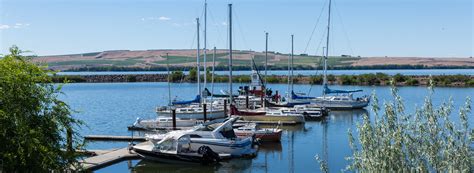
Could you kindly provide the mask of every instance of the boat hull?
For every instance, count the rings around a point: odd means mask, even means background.
[[[305,119],[304,116],[287,116],[269,115],[262,115],[258,116],[240,116],[242,120],[247,121],[252,121],[271,122],[293,122],[298,124],[301,123],[305,123]]]
[[[342,101],[326,101],[318,100],[314,100],[311,102],[320,106],[333,110],[345,110],[358,109],[362,109],[367,106],[368,106],[369,102],[367,101],[349,102],[351,101],[346,102]]]
[[[190,119],[203,120],[204,118],[204,116],[202,112],[198,112],[196,113],[176,113],[176,118],[183,119]],[[207,116],[206,114],[208,120],[223,118],[227,117],[226,116],[223,110],[221,111],[217,111],[207,112]],[[158,116],[168,117],[172,117],[172,114],[169,112],[165,111],[161,112],[162,111],[157,111]]]
[[[230,143],[225,140],[204,138],[191,138],[191,150],[196,150],[200,147],[203,146],[207,146],[211,148],[214,152],[219,153],[227,153],[231,154],[231,156],[235,157],[246,156],[255,155],[256,151],[252,148],[253,143],[252,138],[246,138],[241,140],[237,140]]]
[[[170,163],[181,164],[185,163],[190,164],[197,164],[202,163],[202,157],[200,156],[194,156],[177,154],[173,154],[163,153],[151,151],[143,150],[134,148],[133,150],[141,157],[148,160],[166,163]]]
[[[254,135],[256,136],[254,137],[260,139],[260,141],[269,142],[277,142],[281,140],[282,131],[280,130],[278,131],[262,132],[258,132],[238,131],[235,132],[237,136],[242,137],[248,137]]]

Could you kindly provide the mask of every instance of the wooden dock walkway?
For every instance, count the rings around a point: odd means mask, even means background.
[[[119,149],[102,154],[84,159],[80,161],[79,160],[81,170],[90,171],[96,170],[113,164],[124,160],[135,159],[141,158],[134,152],[127,147],[125,148]],[[146,142],[145,142],[137,144],[138,145],[147,145],[150,143]]]
[[[139,141],[141,142],[146,141],[146,138],[141,136],[121,136],[103,135],[86,135],[88,136],[84,136],[85,141],[86,140],[105,141],[127,141],[125,142],[134,141]]]

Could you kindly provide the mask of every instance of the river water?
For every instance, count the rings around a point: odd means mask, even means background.
[[[380,72],[390,75],[394,75],[398,73],[405,75],[453,75],[457,74],[468,75],[474,75],[474,69],[419,69],[415,70],[399,69],[393,70],[328,70],[328,74],[339,75],[356,75],[372,73],[373,74]],[[86,71],[82,72],[59,72],[58,75],[106,75],[129,74],[166,74],[166,71],[113,71],[93,72],[89,72]],[[303,75],[305,76],[318,74],[318,75],[322,74],[322,70],[295,70],[293,75]],[[285,70],[273,70],[266,73],[269,75],[287,75],[289,71]],[[247,75],[251,73],[251,71],[233,71],[233,75]],[[226,71],[216,71],[215,73],[219,75],[226,75],[229,73]],[[188,72],[186,71],[183,73],[188,74]],[[264,74],[263,70],[261,73]]]
[[[98,172],[273,172],[320,172],[319,166],[314,157],[318,154],[329,163],[330,172],[338,172],[349,163],[343,158],[352,155],[348,143],[347,129],[356,129],[356,124],[361,121],[363,114],[373,115],[370,106],[365,110],[331,112],[325,121],[319,122],[308,122],[303,125],[295,126],[285,126],[281,143],[272,143],[262,145],[256,158],[250,159],[235,159],[217,166],[175,165],[164,164],[139,160],[125,161],[96,171]],[[88,126],[80,129],[80,135],[129,135],[132,133],[127,130],[127,126],[133,123],[137,117],[150,118],[155,117],[154,108],[158,105],[166,105],[168,101],[168,83],[74,83],[63,86],[64,95],[59,96],[78,112],[73,115],[84,121]],[[474,96],[474,88],[449,88],[436,88],[433,98],[434,104],[438,105],[452,97],[456,110],[453,119],[458,119],[457,109],[464,104],[466,96]],[[399,92],[406,104],[406,112],[413,112],[416,106],[422,106],[424,97],[429,93],[425,87],[400,87]],[[331,86],[332,88],[347,89],[354,89],[359,88],[365,90],[362,94],[367,95],[375,91],[381,103],[392,100],[390,93],[390,87],[382,86]],[[196,84],[189,83],[171,84],[172,96],[184,99],[193,99],[196,93]],[[87,149],[105,149],[126,147],[128,143],[118,142],[94,142],[87,145]],[[295,85],[295,91],[309,93],[314,96],[319,95],[323,89],[320,85]],[[283,93],[287,90],[287,86],[283,84],[272,84],[268,86]],[[227,89],[227,84],[221,83],[215,85],[215,93],[222,89]],[[472,112],[470,118],[471,128],[474,123]]]

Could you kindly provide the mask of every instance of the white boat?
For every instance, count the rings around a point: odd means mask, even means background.
[[[326,116],[327,116],[330,110],[325,108],[326,107],[320,107],[319,105],[315,104],[308,104],[306,105],[297,105],[293,108],[297,111],[296,112],[300,113],[305,116],[305,119],[308,120],[317,120],[321,119]]]
[[[252,146],[254,146],[254,137],[241,138],[237,138],[235,134],[233,129],[233,125],[237,120],[239,118],[231,118],[222,123],[211,123],[203,124],[199,125],[194,128],[189,130],[185,130],[173,131],[175,133],[181,133],[189,135],[191,139],[191,149],[197,149],[203,145],[208,146],[215,152],[220,153],[228,153],[232,155],[237,157],[242,156],[254,156],[256,153],[256,149]],[[168,135],[158,134],[152,135],[146,135],[147,139],[153,142],[160,141]]]
[[[245,137],[254,136],[262,141],[280,141],[281,139],[282,130],[277,128],[263,128],[257,129],[255,123],[252,123],[238,128],[234,130],[237,136],[241,137]]]
[[[348,94],[332,95],[326,95],[319,97],[314,98],[316,99],[311,100],[311,102],[317,105],[328,108],[333,110],[352,109],[360,109],[365,107],[369,105],[370,100],[368,96],[366,96],[358,98],[353,98],[352,92]]]
[[[200,25],[199,18],[196,18],[196,22],[197,28],[196,32],[197,34],[196,63],[197,73],[196,75],[197,79],[197,94],[195,99],[186,101],[175,101],[171,102],[171,92],[169,88],[168,95],[170,102],[167,106],[157,107],[156,110],[158,116],[165,117],[172,117],[172,110],[176,110],[176,117],[182,119],[197,119],[201,120],[204,119],[204,111],[206,111],[207,119],[211,119],[224,118],[225,116],[223,107],[218,107],[212,104],[206,104],[206,100],[200,97],[204,90],[201,90],[201,82],[200,78],[201,74],[200,71],[201,67],[200,58],[201,55],[199,35],[200,31]],[[204,74],[204,87],[206,84],[207,80]],[[206,60],[206,53],[204,53],[204,60]],[[208,105],[204,110],[204,104]],[[206,52],[206,43],[204,51]],[[169,71],[168,69],[168,76],[170,76]],[[206,64],[205,66],[204,70],[206,70]],[[168,84],[170,82],[168,77]],[[205,20],[206,23],[206,17]],[[170,86],[167,87],[170,88]]]
[[[182,107],[157,107],[156,111],[159,117],[172,117],[172,109],[175,109],[176,113],[176,118],[183,119],[190,119],[203,120],[204,118],[204,108],[201,106],[193,104],[190,105]],[[211,107],[212,104],[207,107],[206,108],[206,117],[208,120],[211,119],[226,118],[223,108],[215,107]]]
[[[173,122],[172,117],[157,117],[159,118],[151,119],[145,119],[137,118],[133,125],[134,128],[151,129],[159,129],[173,127]],[[205,122],[201,120],[191,119],[184,119],[176,118],[176,127],[192,127],[196,125],[204,123]]]
[[[139,145],[131,147],[137,154],[146,159],[156,161],[171,163],[181,163],[185,162],[190,163],[195,163],[208,164],[217,163],[221,160],[230,157],[230,154],[226,153],[217,153],[209,147],[204,145],[200,145],[193,143],[189,134],[177,132],[171,132],[163,139],[155,144],[151,143],[151,142],[144,145]]]
[[[330,24],[331,14],[331,0],[329,2],[329,10],[327,27],[326,42],[326,49],[324,57],[323,82],[323,96],[319,97],[309,97],[299,96],[293,93],[292,94],[292,99],[302,99],[309,100],[313,103],[325,108],[334,109],[358,109],[366,107],[370,101],[369,97],[365,96],[358,98],[353,98],[353,93],[358,92],[362,92],[362,90],[337,90],[328,88],[327,71],[327,60],[329,56],[329,50],[330,30],[331,22]]]

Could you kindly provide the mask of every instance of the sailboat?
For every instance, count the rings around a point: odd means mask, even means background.
[[[272,103],[272,102],[266,100],[266,105],[269,107],[293,107],[297,105],[303,105],[310,104],[310,102],[306,100],[298,99],[294,99],[293,95],[295,95],[293,91],[294,86],[293,77],[294,53],[294,35],[291,35],[291,53],[288,59],[288,92],[287,98],[285,102],[276,103]]]
[[[171,105],[161,107],[157,107],[156,111],[159,117],[160,116],[168,117],[172,116],[172,111],[175,110],[176,118],[185,119],[204,119],[204,111],[206,111],[208,119],[212,119],[223,118],[225,117],[224,109],[217,106],[212,102],[208,106],[204,99],[202,99],[201,95],[203,91],[201,88],[200,69],[201,68],[200,63],[200,42],[199,38],[200,28],[199,18],[196,18],[197,30],[197,51],[196,55],[197,61],[197,94],[195,99],[186,101],[175,101],[171,103]],[[205,4],[205,11],[207,11],[207,1]],[[206,105],[205,109],[203,105],[203,100]],[[207,17],[205,12],[205,22]],[[207,79],[203,80],[206,81]]]
[[[331,11],[331,0],[329,0],[328,25],[327,27],[326,50],[324,60],[324,64],[323,87],[323,91],[322,96],[311,99],[311,102],[320,106],[334,110],[335,109],[358,109],[366,107],[370,101],[369,97],[367,96],[356,98],[353,97],[353,93],[364,91],[362,90],[341,90],[331,89],[328,87],[327,76],[327,60],[329,56],[329,43],[330,33]]]

